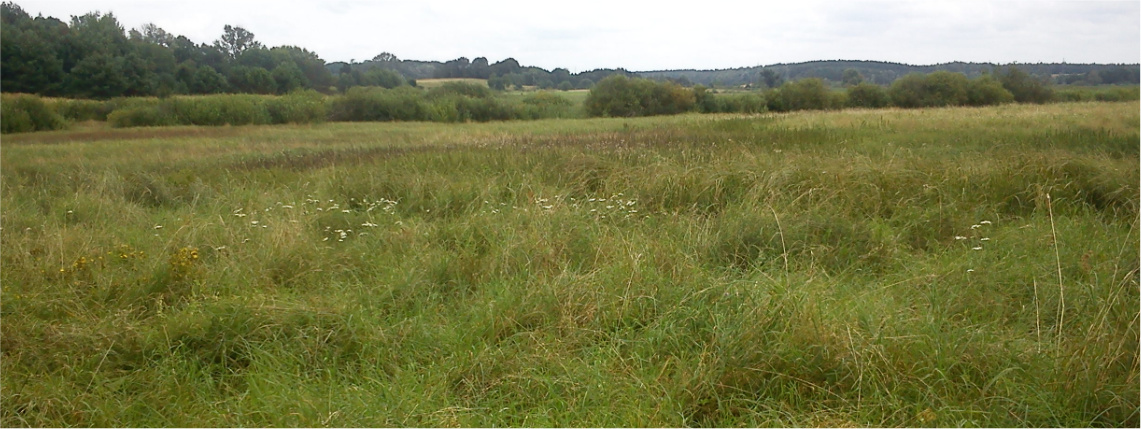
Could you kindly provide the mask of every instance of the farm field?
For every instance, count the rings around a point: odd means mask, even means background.
[[[1029,426],[1139,426],[1139,102],[1133,101],[968,108],[859,110],[749,115],[712,114],[620,119],[573,119],[450,124],[407,122],[223,127],[112,128],[94,123],[73,130],[4,135],[0,163],[0,425],[7,426]]]
[[[447,83],[452,82],[460,82],[479,85],[487,87],[487,79],[465,78],[434,78],[432,79],[421,79],[416,82],[418,86],[426,88],[434,88],[442,86]]]

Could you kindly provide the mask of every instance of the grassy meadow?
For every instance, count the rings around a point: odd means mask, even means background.
[[[1139,102],[1131,101],[971,108],[858,110],[751,115],[688,115],[623,119],[576,119],[447,124],[407,122],[113,129],[97,123],[67,131],[4,135],[0,156],[0,426],[1079,426],[1139,426]]]

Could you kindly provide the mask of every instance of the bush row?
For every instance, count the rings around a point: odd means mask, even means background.
[[[42,98],[33,95],[3,94],[2,133],[9,133],[61,129],[70,121],[105,120],[115,127],[183,125],[225,125],[311,123],[326,121],[419,121],[456,122],[579,117],[581,111],[567,98],[544,91],[517,98],[503,96],[482,85],[454,82],[427,91],[406,86],[389,89],[381,87],[354,87],[341,96],[328,97],[310,90],[280,96],[241,94],[195,96],[118,98],[104,101]],[[588,95],[581,110],[592,116],[637,116],[673,114],[691,111],[706,113],[750,113],[851,108],[977,106],[1019,102],[1078,101],[1124,101],[1141,99],[1139,87],[1066,87],[1056,91],[1014,70],[970,79],[959,73],[943,72],[907,75],[887,87],[864,82],[835,91],[818,78],[790,81],[767,92],[715,93],[700,85],[690,89],[671,83],[615,75],[599,82]]]
[[[577,108],[569,99],[549,92],[540,92],[517,99],[501,96],[484,86],[456,81],[427,91],[407,86],[388,89],[381,87],[354,87],[341,96],[328,97],[313,91],[300,91],[281,96],[244,94],[225,94],[198,96],[177,96],[168,98],[142,97],[120,98],[103,101],[42,98],[32,95],[4,95],[4,133],[58,129],[66,126],[68,121],[105,120],[115,127],[165,126],[174,125],[229,125],[311,123],[326,121],[421,121],[454,122],[577,117]]]
[[[38,96],[18,94],[14,95],[4,94],[0,96],[0,133],[12,133],[38,131],[61,129],[66,127],[66,122],[63,117],[48,107]]]
[[[676,113],[692,109],[704,113],[754,113],[768,111],[824,110],[828,109],[901,107],[906,108],[995,105],[1013,102],[1028,103],[1043,103],[1055,101],[1123,101],[1140,99],[1138,87],[1090,88],[1068,88],[1056,91],[1045,83],[1014,68],[1007,68],[969,80],[964,74],[942,71],[926,74],[915,73],[904,76],[887,87],[864,82],[849,86],[844,90],[833,90],[821,79],[812,78],[786,82],[779,87],[762,92],[715,94],[699,84],[691,90],[693,103],[689,102],[684,89],[674,84],[620,76],[608,77],[594,87],[586,101],[586,112],[593,116],[639,116]],[[668,106],[672,108],[655,110],[653,106]]]
[[[111,112],[106,120],[114,127],[160,126],[173,125],[237,125],[260,124],[307,123],[324,121],[327,116],[324,96],[313,91],[301,91],[282,96],[264,96],[244,94],[196,96],[182,96],[163,99],[153,99],[149,102],[138,102],[126,105]]]
[[[342,96],[332,98],[329,104],[329,119],[333,121],[416,121],[457,122],[526,119],[563,118],[575,116],[573,103],[565,98],[551,93],[543,92],[532,94],[520,99],[512,99],[498,95],[485,86],[461,82],[452,82],[427,91],[405,86],[389,89],[378,87],[352,87]]]
[[[622,75],[613,75],[598,82],[591,90],[584,102],[584,109],[589,116],[603,116],[620,117],[676,114],[692,110],[696,104],[696,97],[693,91],[682,87],[675,83],[636,78],[628,78]]]

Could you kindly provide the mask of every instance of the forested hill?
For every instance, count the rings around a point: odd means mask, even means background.
[[[936,71],[946,71],[963,73],[972,78],[990,71],[1001,64],[955,62],[931,65],[913,65],[875,61],[831,60],[714,70],[672,70],[636,72],[641,77],[674,80],[709,86],[727,86],[752,85],[777,86],[781,81],[808,78],[820,78],[836,82],[844,82],[846,72],[850,75],[857,73],[866,81],[886,85],[909,73],[928,73]],[[1039,63],[1035,64],[1016,64],[1019,68],[1030,74],[1043,77],[1050,76],[1055,84],[1138,84],[1141,79],[1140,64],[1095,64]]]

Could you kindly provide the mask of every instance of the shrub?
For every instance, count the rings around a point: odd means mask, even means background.
[[[889,96],[893,104],[899,107],[909,108],[928,107],[955,106],[966,105],[969,99],[969,81],[964,74],[944,71],[939,71],[927,75],[912,73],[894,81],[889,91]]]
[[[328,116],[331,121],[385,121],[400,120],[404,121],[427,120],[434,115],[430,113],[429,105],[424,99],[422,91],[409,86],[403,86],[392,89],[387,89],[376,87],[352,87],[343,96],[336,98],[330,103]]]
[[[712,113],[721,112],[716,97],[708,88],[703,85],[695,85],[693,91],[695,98],[695,105],[698,111],[702,113]]]
[[[984,75],[971,81],[968,87],[967,104],[974,106],[992,105],[1008,103],[1014,101],[1013,95],[1001,85],[1001,83],[989,75]]]
[[[633,80],[620,75],[614,75],[597,82],[589,92],[583,104],[589,116],[604,116],[619,117],[640,116],[644,113],[637,87]]]
[[[711,93],[703,86],[699,85],[694,87],[693,91],[697,101],[696,104],[698,110],[703,113],[761,113],[768,109],[765,98],[762,94],[753,92],[732,94],[722,94],[720,95]]]
[[[106,101],[79,99],[50,99],[45,101],[51,109],[64,118],[71,121],[86,121],[90,120],[103,121],[108,120],[108,116],[115,108],[115,103],[111,101]]]
[[[283,96],[236,94],[173,97],[166,99],[125,99],[107,118],[113,127],[158,126],[165,125],[204,125],[209,126],[323,122],[328,116],[324,96],[312,91],[302,91]]]
[[[262,101],[267,97],[263,96],[241,94],[176,97],[164,100],[163,104],[169,107],[171,111],[176,117],[177,123],[188,125],[236,125],[267,124],[271,122],[271,118]]]
[[[297,91],[284,96],[269,98],[265,103],[271,122],[276,124],[287,123],[316,123],[325,121],[328,114],[324,96],[312,90]]]
[[[894,81],[889,90],[889,97],[893,105],[906,108],[915,108],[924,106],[925,78],[922,74],[916,73],[910,73]]]
[[[835,107],[833,98],[823,80],[816,78],[809,78],[784,83],[776,90],[770,92],[768,106],[769,110],[780,111],[809,110],[822,110]]]
[[[637,78],[630,78],[620,75],[612,75],[598,82],[590,91],[584,103],[587,114],[593,116],[627,117],[674,114],[692,110],[696,103],[695,93],[674,83],[660,82]]]
[[[969,82],[964,74],[946,71],[937,71],[929,74],[925,77],[924,106],[956,106],[965,105],[968,100],[968,90]]]
[[[924,107],[957,106],[967,104],[969,82],[964,74],[944,71],[939,71],[927,75],[912,73],[894,81],[889,91],[890,98],[893,104],[899,107],[911,108]]]
[[[428,93],[428,97],[432,99],[457,95],[462,96],[478,98],[490,98],[493,94],[490,88],[486,86],[473,83],[457,81],[458,82],[448,82],[438,87],[431,89]]]
[[[484,122],[494,120],[507,120],[516,118],[515,110],[499,99],[490,97],[480,97],[455,96],[443,99],[451,102],[456,106],[457,116],[456,121],[473,121]]]
[[[750,93],[727,94],[714,97],[720,111],[728,113],[761,113],[767,111],[767,105],[765,97],[759,93],[750,92]]]
[[[1025,72],[1014,66],[1010,66],[996,70],[995,75],[1002,84],[1003,87],[1012,93],[1015,101],[1022,103],[1035,103],[1039,104],[1049,102],[1053,100],[1053,91],[1048,85],[1045,79],[1036,79]]]
[[[890,99],[887,92],[882,86],[867,82],[863,82],[847,88],[847,106],[861,108],[882,108],[890,105]]]
[[[14,133],[62,129],[67,127],[67,122],[59,115],[47,107],[40,97],[32,95],[4,95],[0,100],[0,133]]]

